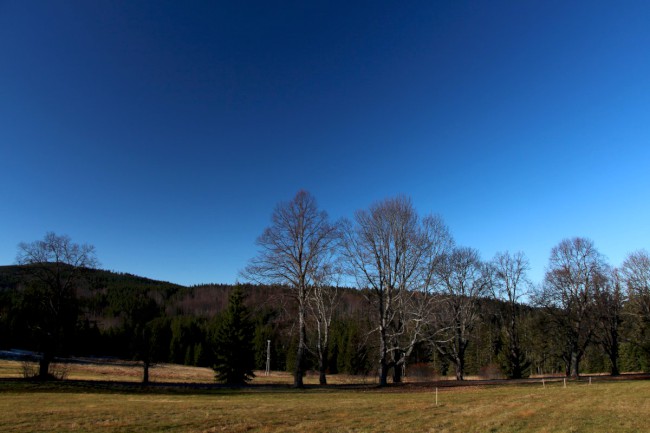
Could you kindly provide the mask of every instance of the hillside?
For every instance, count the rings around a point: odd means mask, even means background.
[[[211,339],[234,285],[208,284],[189,287],[130,274],[103,270],[88,270],[82,283],[78,285],[74,303],[76,322],[66,335],[65,345],[57,349],[62,355],[111,356],[127,359],[137,359],[142,353],[142,334],[145,327],[155,333],[156,356],[160,361],[191,365],[210,366],[212,353]],[[244,284],[245,301],[255,328],[254,342],[257,368],[263,369],[266,362],[267,342],[271,340],[271,361],[273,369],[291,370],[295,360],[296,338],[296,303],[287,287]],[[377,338],[374,307],[367,302],[362,290],[341,289],[331,324],[329,372],[366,373],[376,367]],[[29,274],[24,266],[0,266],[0,349],[38,350],[43,340],[34,324],[26,298]],[[498,375],[506,349],[503,316],[505,304],[494,299],[481,299],[479,320],[468,343],[466,366],[469,374]],[[520,305],[520,322],[522,345],[533,373],[556,373],[563,370],[561,341],[547,331],[549,322],[541,309]],[[423,342],[415,348],[408,361],[411,371],[433,369],[445,375],[452,367],[446,359],[433,349],[430,342]],[[620,358],[624,371],[647,370],[645,353],[626,341],[621,346]],[[607,358],[597,344],[591,344],[582,360],[585,371],[608,371]],[[308,343],[314,346],[316,339],[314,322],[308,325]],[[626,337],[631,340],[633,328],[628,324]],[[312,357],[307,367],[315,368],[315,361]],[[435,309],[443,306],[433,303]]]
[[[76,301],[79,313],[76,329],[67,331],[69,336],[65,347],[60,348],[61,354],[91,356],[113,356],[129,359],[137,358],[141,352],[140,329],[147,322],[156,329],[156,357],[163,361],[192,365],[211,365],[209,343],[211,334],[227,304],[229,294],[234,286],[222,284],[208,284],[189,287],[130,274],[103,270],[87,270],[76,290]],[[290,368],[293,361],[295,304],[287,287],[243,284],[242,287],[255,329],[256,358],[262,369],[266,361],[267,340],[272,340],[272,367],[276,369]],[[0,271],[0,349],[22,349],[39,351],[40,337],[33,327],[34,319],[29,317],[29,307],[23,302],[29,292],[29,274],[24,266],[1,266]],[[343,289],[331,345],[333,356],[332,372],[338,369],[354,372],[368,369],[364,336],[367,332],[367,315],[359,313],[365,306],[362,294],[357,290]]]
[[[83,284],[78,288],[77,295],[93,318],[100,324],[115,322],[112,318],[121,314],[129,298],[144,294],[153,299],[170,316],[184,315],[210,318],[224,309],[228,296],[234,285],[222,284],[204,284],[190,287],[131,274],[99,269],[92,269],[85,272]],[[6,306],[7,299],[22,290],[21,282],[29,276],[26,266],[16,265],[0,266],[0,312]],[[281,287],[263,286],[244,284],[244,289],[248,296],[247,304],[254,309],[267,304],[271,300],[276,306],[285,303],[279,299],[284,297],[285,289]]]

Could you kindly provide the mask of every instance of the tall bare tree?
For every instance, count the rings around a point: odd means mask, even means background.
[[[72,242],[69,236],[48,232],[42,240],[19,244],[16,262],[21,265],[25,265],[28,303],[27,307],[31,310],[29,322],[42,354],[39,363],[39,378],[43,380],[49,378],[49,367],[55,355],[61,348],[78,318],[78,310],[76,306],[77,290],[85,270],[98,266],[94,246],[86,244],[81,245]]]
[[[307,302],[316,280],[332,253],[338,239],[337,225],[330,223],[326,212],[319,210],[315,198],[306,191],[299,191],[291,201],[279,203],[272,214],[272,223],[257,240],[257,244],[260,248],[258,255],[252,259],[242,274],[245,279],[272,284],[286,285],[291,289],[298,308],[298,344],[294,377],[294,387],[303,387],[304,362],[307,350],[306,333],[306,324]]]
[[[387,385],[388,370],[393,368],[393,381],[401,381],[401,369],[416,343],[421,341],[425,322],[423,315],[426,311],[423,301],[430,287],[431,268],[437,264],[438,257],[452,245],[452,239],[447,228],[439,217],[433,215],[420,220],[409,198],[399,196],[372,205],[369,210],[361,210],[356,213],[354,223],[348,222],[344,231],[345,255],[359,287],[368,289],[368,299],[375,309],[379,343],[378,370],[381,386]]]
[[[433,333],[429,338],[438,352],[455,366],[456,380],[464,380],[465,368],[465,354],[474,329],[480,317],[478,303],[481,298],[490,295],[490,268],[480,260],[479,252],[470,248],[455,248],[451,253],[444,256],[442,262],[436,269],[436,276],[439,286],[441,303],[434,309]]]
[[[506,303],[507,309],[505,332],[507,343],[506,359],[509,377],[515,379],[521,378],[529,364],[525,357],[525,353],[521,346],[519,334],[519,314],[521,298],[530,294],[531,284],[527,277],[527,272],[530,268],[528,260],[523,252],[512,254],[508,252],[496,253],[491,263],[493,274],[493,293],[495,297]]]
[[[625,293],[622,287],[620,271],[617,269],[612,269],[606,277],[602,279],[595,292],[595,328],[594,339],[608,356],[610,363],[610,372],[612,376],[620,375],[619,362],[619,353],[620,328],[623,321],[623,308],[626,301]]]
[[[633,306],[635,313],[646,321],[650,323],[650,256],[646,250],[639,250],[628,255],[621,268],[621,273],[628,292],[629,299]]]
[[[561,336],[564,348],[563,355],[567,375],[575,378],[579,377],[579,364],[588,345],[592,342],[595,328],[595,313],[594,300],[596,294],[606,282],[608,267],[604,258],[595,247],[593,241],[585,238],[576,237],[571,239],[565,239],[552,249],[544,283],[536,297],[537,304],[545,309],[551,322]]]
[[[631,323],[636,329],[636,338],[634,343],[648,354],[650,354],[650,256],[648,252],[644,250],[640,250],[629,254],[622,265],[620,271],[623,285],[624,285],[629,302],[631,317]]]
[[[334,260],[328,260],[329,263],[323,265],[314,279],[314,283],[308,301],[310,316],[313,320],[316,334],[316,355],[318,360],[319,374],[319,382],[322,386],[327,384],[327,380],[326,376],[328,365],[331,323],[337,306],[340,300],[338,279],[341,274],[340,266],[334,265]]]

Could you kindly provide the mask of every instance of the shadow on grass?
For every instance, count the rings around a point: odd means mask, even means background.
[[[184,383],[172,382],[156,382],[145,385],[135,382],[83,380],[62,380],[42,381],[31,379],[20,379],[12,378],[0,379],[0,393],[87,393],[120,394],[219,395],[271,392],[275,393],[336,392],[342,391],[359,392],[432,392],[438,388],[514,386],[541,386],[543,382],[548,385],[565,381],[563,376],[547,376],[549,377],[514,380],[503,379],[495,380],[436,381],[390,384],[384,387],[373,384],[355,384],[307,385],[299,390],[290,385],[278,384],[250,384],[239,387],[234,387],[215,383],[211,384]],[[645,380],[650,379],[650,373],[629,373],[616,376],[584,376],[577,380],[567,380],[567,383],[584,385],[599,382]]]

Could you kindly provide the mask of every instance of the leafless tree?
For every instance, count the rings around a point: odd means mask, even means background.
[[[421,341],[427,312],[426,299],[431,283],[432,267],[437,265],[438,257],[451,246],[452,240],[447,228],[439,217],[433,215],[420,220],[409,198],[401,196],[373,204],[369,210],[361,210],[356,213],[354,223],[347,222],[344,232],[344,249],[351,274],[355,277],[358,287],[367,289],[368,299],[375,308],[379,341],[379,374],[381,387],[387,385],[388,370],[393,367],[393,381],[401,381],[401,368],[417,342]]]
[[[647,338],[650,333],[650,256],[648,252],[644,250],[640,250],[629,254],[622,265],[620,272],[622,280],[628,299],[630,324],[636,329],[636,339],[632,342],[647,353],[646,354],[650,353],[650,343]]]
[[[562,336],[564,349],[563,357],[566,367],[566,375],[576,378],[579,376],[579,365],[586,348],[593,339],[595,324],[595,312],[594,303],[595,295],[606,283],[608,268],[604,258],[598,251],[591,240],[579,237],[565,239],[552,249],[544,283],[535,298],[538,305],[544,308],[553,324]]]
[[[650,323],[650,256],[646,250],[639,250],[628,255],[621,268],[621,275],[627,289],[627,293],[630,301],[636,314],[644,320]]]
[[[314,279],[314,283],[308,301],[310,316],[313,320],[316,333],[316,354],[319,366],[319,383],[323,385],[327,384],[326,374],[328,366],[328,361],[331,323],[337,306],[340,300],[339,291],[339,280],[341,273],[340,267],[335,265],[334,258],[328,263],[322,266]]]
[[[595,305],[596,311],[595,332],[594,336],[596,341],[607,355],[610,361],[611,375],[615,376],[620,374],[619,363],[618,365],[619,351],[620,327],[623,320],[623,307],[626,301],[626,296],[622,288],[620,270],[614,269],[609,272],[606,278],[602,279],[595,292]]]
[[[42,240],[19,244],[16,262],[24,266],[28,276],[26,283],[29,287],[29,294],[31,314],[30,322],[42,352],[39,364],[39,379],[49,378],[49,368],[55,354],[64,342],[69,327],[74,325],[77,319],[76,294],[84,270],[98,266],[94,247],[90,245],[73,243],[68,236],[48,232]]]
[[[455,366],[456,380],[464,380],[465,366],[465,354],[473,331],[479,319],[479,309],[478,300],[490,294],[491,281],[490,276],[490,268],[480,260],[479,254],[476,250],[469,248],[455,248],[451,253],[444,256],[441,264],[437,267],[436,276],[439,286],[441,303],[434,309],[433,333],[429,338],[438,352]]]
[[[521,298],[528,295],[531,290],[531,284],[527,277],[527,272],[530,268],[528,260],[523,252],[512,254],[505,252],[496,254],[491,263],[493,274],[492,287],[494,297],[506,303],[507,309],[507,314],[505,328],[505,333],[507,340],[507,351],[506,358],[510,377],[514,379],[521,378],[529,364],[525,358],[525,353],[520,344],[519,331],[519,314]]]
[[[294,387],[303,387],[304,360],[307,351],[306,332],[306,321],[307,303],[317,278],[336,244],[338,237],[337,225],[330,223],[326,212],[319,210],[315,198],[307,191],[299,191],[291,201],[278,204],[272,215],[272,223],[257,240],[257,244],[260,248],[258,255],[253,259],[242,273],[243,277],[254,281],[273,284],[286,285],[290,288],[298,306],[298,344],[294,380]]]

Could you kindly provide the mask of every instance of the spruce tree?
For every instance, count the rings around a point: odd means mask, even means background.
[[[253,369],[255,364],[255,356],[253,343],[254,333],[254,325],[250,319],[248,311],[244,304],[244,295],[239,287],[235,287],[229,297],[228,307],[217,324],[214,336],[214,357],[215,361],[213,368],[216,374],[216,380],[231,385],[243,385],[254,377]]]

